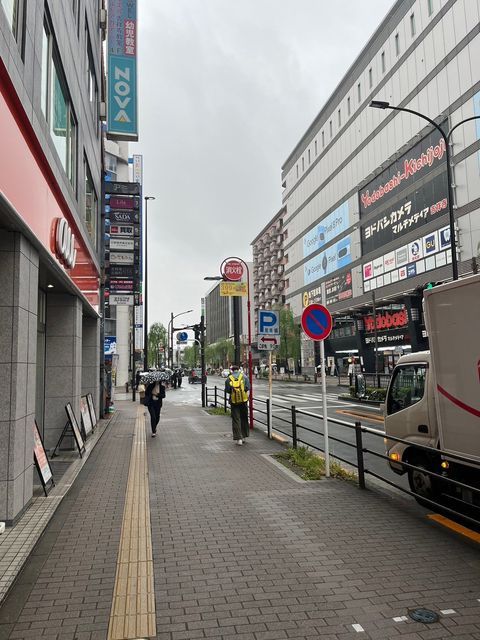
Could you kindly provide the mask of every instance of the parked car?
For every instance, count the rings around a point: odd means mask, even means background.
[[[202,371],[200,367],[196,368],[193,368],[190,372],[188,378],[188,382],[191,384],[197,383],[201,383],[202,381]]]
[[[224,378],[228,378],[228,377],[230,374],[230,370],[228,369],[223,369],[221,372],[221,376]]]

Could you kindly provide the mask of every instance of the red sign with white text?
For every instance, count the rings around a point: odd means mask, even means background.
[[[244,270],[243,266],[240,261],[234,260],[229,260],[224,264],[223,269],[223,274],[226,279],[230,281],[239,281],[242,279]]]

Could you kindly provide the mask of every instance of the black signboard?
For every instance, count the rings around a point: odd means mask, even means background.
[[[349,299],[353,297],[352,278],[352,274],[350,270],[349,271],[330,278],[325,281],[326,302],[327,306],[343,300]]]
[[[140,184],[136,182],[117,182],[105,181],[105,194],[124,195],[129,195],[136,196],[140,195]]]
[[[106,215],[110,220],[111,224],[138,224],[140,220],[140,215],[138,211],[130,211],[127,210],[123,211],[109,211]]]
[[[115,265],[113,264],[109,266],[109,274],[110,278],[129,279],[139,279],[140,275],[140,270],[139,266],[131,265]]]
[[[90,413],[93,428],[94,430],[97,425],[98,421],[96,414],[93,398],[92,394],[90,393],[88,394],[87,395],[87,401]]]
[[[445,143],[438,131],[434,130],[364,187],[359,193],[359,204],[360,216],[364,216],[381,208],[383,203],[399,192],[406,188],[415,189],[419,180],[438,167],[446,164],[446,150]]]
[[[48,495],[47,486],[50,481],[51,486],[55,486],[52,469],[48,460],[47,456],[37,423],[34,421],[33,429],[34,433],[34,462],[42,484],[45,494]]]
[[[80,457],[82,457],[82,452],[85,451],[85,445],[80,428],[77,421],[72,407],[70,403],[65,404],[65,408],[68,420],[56,445],[51,457],[53,458],[56,454],[57,449],[59,448],[64,437],[67,435],[68,431],[71,431],[71,435],[73,435],[75,441],[79,452]]]
[[[364,223],[361,228],[362,254],[365,255],[376,249],[381,248],[393,240],[402,236],[448,213],[448,189],[446,172],[442,172],[431,180],[390,206],[386,209],[382,209],[379,216]]]

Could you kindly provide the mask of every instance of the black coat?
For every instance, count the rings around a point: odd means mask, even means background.
[[[153,382],[148,384],[145,390],[144,405],[147,406],[153,401],[152,395],[154,387],[158,383]],[[160,385],[160,399],[159,397],[160,406],[162,406],[162,400],[165,396],[165,387],[161,382]]]

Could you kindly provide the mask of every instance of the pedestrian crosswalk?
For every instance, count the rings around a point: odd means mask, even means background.
[[[307,403],[315,402],[322,403],[322,394],[292,394],[288,393],[290,394],[274,395],[272,396],[273,402],[287,405],[291,405],[297,402],[309,402]],[[338,395],[327,393],[327,400],[330,402],[338,402]],[[268,399],[268,395],[256,395],[257,399],[264,400]]]

